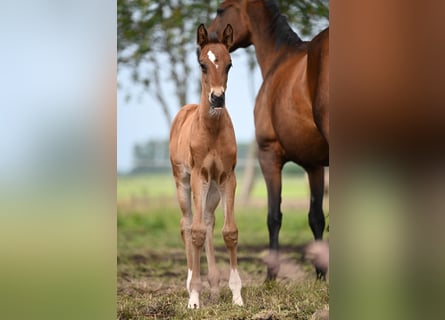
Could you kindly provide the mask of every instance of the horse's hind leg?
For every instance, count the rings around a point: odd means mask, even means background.
[[[314,168],[306,169],[309,179],[311,197],[310,198],[309,223],[314,236],[315,240],[321,240],[323,236],[323,232],[325,227],[325,220],[323,211],[322,207],[324,191],[324,167],[320,166]],[[325,278],[325,273],[321,270],[317,269],[317,278]]]
[[[218,205],[220,198],[219,192],[216,187],[214,183],[212,183],[207,196],[206,207],[204,214],[204,219],[206,226],[206,237],[205,248],[208,266],[208,279],[211,290],[211,294],[212,298],[215,298],[218,292],[219,278],[219,272],[216,266],[214,250],[213,241],[213,233],[215,222],[215,210]]]
[[[234,202],[236,183],[236,178],[233,172],[228,177],[222,188],[222,202],[224,210],[224,223],[222,231],[223,236],[226,247],[228,249],[230,261],[230,265],[229,288],[231,289],[233,297],[233,303],[242,306],[243,304],[243,300],[241,294],[242,283],[237,268],[237,255],[238,233],[238,229],[235,221],[234,210]]]

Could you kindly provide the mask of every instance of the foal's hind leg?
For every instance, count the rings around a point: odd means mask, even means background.
[[[204,213],[204,218],[206,226],[206,238],[205,247],[207,259],[208,269],[208,280],[210,285],[212,298],[215,298],[218,292],[219,278],[219,272],[216,266],[214,250],[213,239],[213,234],[215,222],[215,210],[218,205],[220,198],[219,192],[216,187],[214,183],[212,183],[209,190],[207,197],[206,206]]]
[[[325,220],[323,210],[322,208],[324,191],[324,167],[318,165],[318,167],[306,169],[309,179],[311,197],[310,198],[309,223],[314,236],[315,240],[321,240],[323,236],[323,232],[325,227]],[[317,268],[316,270],[318,278],[325,278],[325,272]]]
[[[238,229],[235,222],[234,209],[234,201],[236,185],[236,178],[233,172],[228,177],[222,188],[222,203],[224,211],[224,223],[222,232],[226,247],[229,251],[230,263],[230,267],[229,288],[231,289],[233,297],[233,303],[242,306],[243,304],[243,300],[241,294],[242,285],[237,268],[237,255],[238,233]]]

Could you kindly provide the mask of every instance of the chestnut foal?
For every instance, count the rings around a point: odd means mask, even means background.
[[[188,308],[200,308],[199,295],[202,288],[200,274],[200,256],[204,244],[208,263],[208,279],[213,297],[218,293],[219,272],[216,266],[213,244],[213,232],[215,220],[214,212],[221,198],[224,214],[223,237],[230,256],[230,273],[229,286],[232,292],[234,304],[243,305],[241,294],[242,285],[237,269],[237,253],[238,231],[234,215],[234,197],[236,185],[235,169],[237,148],[233,126],[225,104],[225,93],[229,70],[231,66],[231,58],[228,50],[233,42],[233,28],[228,24],[224,30],[221,43],[209,38],[205,25],[200,25],[197,31],[198,57],[202,73],[202,91],[200,104],[190,104],[183,106],[173,121],[170,134],[170,159],[176,184],[178,201],[182,212],[181,233],[185,246],[188,269],[187,286],[189,293]],[[194,214],[192,214],[191,192],[193,194]]]

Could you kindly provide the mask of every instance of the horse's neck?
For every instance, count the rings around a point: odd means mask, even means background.
[[[271,69],[278,57],[282,55],[282,50],[278,51],[273,50],[274,48],[274,44],[267,44],[261,40],[253,42],[253,46],[254,44],[258,63],[262,74],[263,80]]]
[[[251,17],[251,26],[253,27],[252,34],[252,42],[255,47],[255,49],[257,60],[261,70],[263,79],[264,79],[269,72],[276,64],[278,59],[282,60],[284,56],[304,45],[304,42],[299,39],[298,35],[294,32],[292,30],[286,21],[280,21],[282,27],[288,27],[291,31],[297,40],[290,44],[282,42],[277,47],[277,38],[271,31],[275,22],[271,19],[265,19],[266,23],[258,23],[254,21],[256,17]],[[266,16],[263,11],[264,16]]]

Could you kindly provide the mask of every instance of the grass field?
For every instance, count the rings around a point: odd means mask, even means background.
[[[268,235],[266,224],[265,193],[264,183],[260,180],[255,184],[252,205],[236,205],[236,219],[239,231],[239,270],[243,283],[242,293],[245,304],[243,308],[231,306],[231,293],[227,285],[229,269],[228,257],[221,234],[223,213],[219,207],[216,213],[216,222],[214,238],[218,268],[221,272],[220,295],[217,300],[211,300],[208,285],[206,281],[207,265],[203,254],[201,273],[204,287],[201,297],[201,310],[187,310],[188,295],[185,286],[187,272],[184,249],[179,230],[180,212],[176,201],[173,181],[171,175],[154,175],[150,176],[126,177],[118,178],[118,271],[117,280],[118,286],[117,309],[118,319],[310,319],[315,312],[328,308],[329,295],[328,283],[316,281],[312,266],[301,260],[303,246],[313,238],[307,220],[307,183],[303,177],[285,177],[283,185],[283,223],[280,235],[281,251],[281,265],[278,281],[274,284],[264,284],[266,269],[264,259],[267,255]]]
[[[175,189],[173,177],[168,174],[154,174],[152,175],[126,176],[119,177],[117,191],[118,201],[120,201],[137,197],[149,197],[153,198],[160,197],[175,197]],[[291,175],[287,176],[283,176],[283,185],[282,196],[283,200],[302,199],[307,200],[309,193],[307,180],[304,176]],[[267,193],[265,185],[262,176],[257,176],[252,193],[252,199],[266,199]],[[242,179],[238,178],[238,186],[242,186]],[[241,188],[237,187],[237,195]]]

